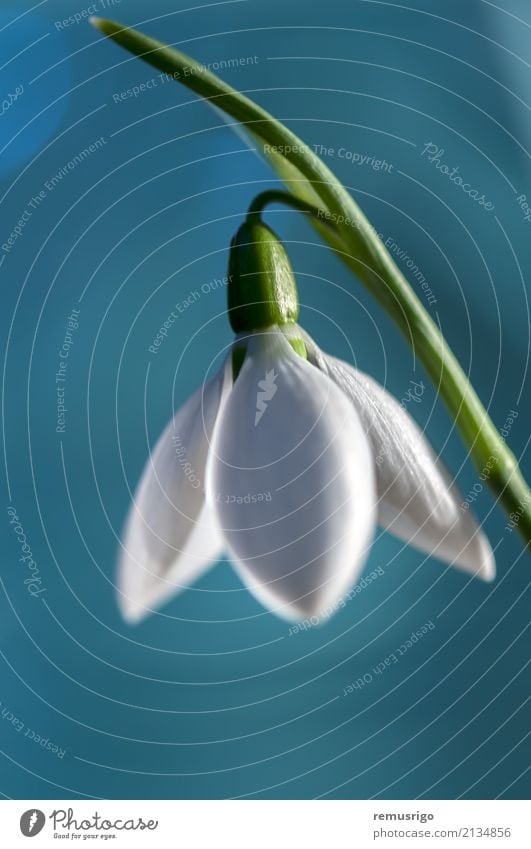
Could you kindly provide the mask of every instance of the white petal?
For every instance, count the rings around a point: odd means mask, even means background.
[[[244,363],[216,427],[207,470],[207,499],[213,504],[223,533],[240,575],[260,601],[284,618],[297,619],[313,615],[327,616],[330,609],[353,584],[367,555],[375,525],[375,493],[373,465],[367,440],[352,405],[327,377],[294,353],[280,330],[274,329],[251,335]]]
[[[488,581],[495,577],[494,555],[486,537],[478,526],[470,512],[462,509],[464,499],[444,465],[438,458],[416,423],[397,400],[373,379],[344,362],[323,354],[309,340],[312,361],[334,381],[352,401],[360,417],[374,453],[379,504],[378,517],[380,524],[401,539],[430,554]]]
[[[205,506],[205,470],[208,452],[219,408],[229,389],[230,382],[227,363],[222,370],[188,399],[165,429],[148,460],[131,506],[124,533],[118,571],[118,598],[124,618],[130,621],[137,621],[194,581],[222,552],[222,540],[211,511]]]

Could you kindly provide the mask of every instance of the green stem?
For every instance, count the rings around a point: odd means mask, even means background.
[[[235,119],[240,124],[294,195],[299,208],[302,200],[306,212],[314,208],[317,214],[311,215],[313,224],[338,255],[367,287],[398,325],[440,392],[459,428],[478,469],[485,472],[490,486],[509,514],[516,514],[514,521],[526,543],[531,543],[531,501],[529,489],[522,476],[515,458],[504,442],[441,333],[385,247],[373,227],[342,184],[312,150],[291,131],[250,99],[225,83],[189,56],[151,37],[113,21],[96,18],[91,21],[99,30],[129,51],[183,84]]]
[[[314,206],[308,202],[284,190],[271,189],[263,192],[255,196],[248,209],[247,217],[262,213],[267,205],[274,203],[282,203],[298,211],[312,216],[318,220],[322,220],[323,212],[319,207]]]

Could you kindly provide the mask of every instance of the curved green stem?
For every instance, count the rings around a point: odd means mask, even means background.
[[[91,21],[99,30],[129,51],[208,100],[211,104],[231,116],[246,133],[290,189],[298,205],[301,200],[309,211],[311,207],[318,209],[316,215],[311,215],[312,223],[338,255],[367,287],[398,325],[416,354],[420,358],[457,424],[479,471],[484,471],[490,486],[527,543],[531,543],[531,500],[529,488],[522,476],[515,458],[500,435],[438,328],[395,263],[374,229],[348,192],[318,156],[290,130],[250,99],[225,83],[189,56],[151,37],[113,21],[96,18]]]
[[[322,219],[323,211],[318,207],[313,205],[307,201],[297,197],[289,192],[284,190],[271,189],[258,194],[253,200],[249,206],[247,214],[248,218],[254,215],[262,213],[267,205],[274,203],[281,203],[301,212],[312,216],[318,220]]]

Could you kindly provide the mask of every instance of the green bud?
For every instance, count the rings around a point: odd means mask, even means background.
[[[299,311],[297,288],[292,268],[282,242],[270,228],[260,220],[258,216],[253,216],[253,220],[248,220],[240,227],[231,243],[228,273],[228,307],[230,323],[235,333],[250,332],[275,325],[280,326],[296,322]]]

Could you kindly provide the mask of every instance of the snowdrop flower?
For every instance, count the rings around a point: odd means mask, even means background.
[[[226,552],[249,591],[272,612],[291,621],[315,615],[325,618],[355,583],[369,552],[377,524],[419,549],[485,580],[493,580],[495,567],[490,545],[468,510],[461,510],[462,497],[415,422],[382,386],[350,365],[323,353],[297,324],[298,302],[292,270],[281,242],[262,221],[244,223],[231,244],[228,295],[229,317],[237,336],[221,370],[182,406],[161,436],[145,468],[128,517],[121,550],[118,589],[121,608],[126,620],[137,621],[194,581]]]

